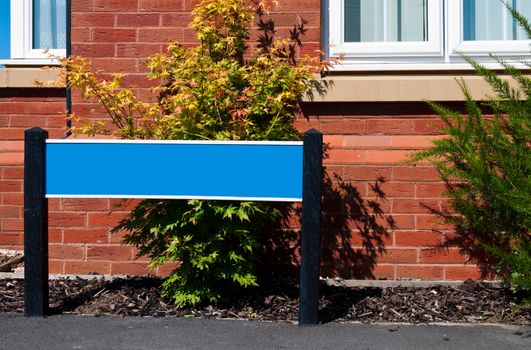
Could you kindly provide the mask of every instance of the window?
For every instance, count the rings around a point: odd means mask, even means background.
[[[457,52],[462,52],[488,64],[494,62],[487,55],[492,52],[499,55],[516,56],[529,55],[529,46],[531,42],[499,0],[328,0],[328,28],[329,52],[332,57],[344,56],[344,62],[335,69],[359,70],[374,69],[438,69],[442,68],[455,69],[468,68]],[[531,0],[509,0],[513,7],[531,19]]]
[[[64,56],[66,47],[66,0],[11,0],[10,7],[11,18],[10,35],[11,40],[10,51],[11,64],[15,61],[22,64],[46,64],[50,62],[47,52],[53,55]]]

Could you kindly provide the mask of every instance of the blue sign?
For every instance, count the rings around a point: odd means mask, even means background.
[[[113,140],[46,140],[46,198],[147,198],[170,199],[208,199],[301,202],[302,196],[303,142],[297,142],[177,141]]]

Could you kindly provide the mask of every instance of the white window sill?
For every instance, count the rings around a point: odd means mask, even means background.
[[[58,66],[61,64],[56,60],[54,60],[46,58],[47,59],[12,59],[0,60],[0,65],[3,65],[7,67],[28,66]]]

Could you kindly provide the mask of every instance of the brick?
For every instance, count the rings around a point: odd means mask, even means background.
[[[445,196],[446,189],[446,185],[443,183],[416,183],[416,197],[421,198],[440,198]]]
[[[21,234],[19,233],[7,233],[1,232],[0,235],[0,245],[21,245],[22,243],[21,238]]]
[[[465,266],[445,266],[445,280],[464,280],[471,279],[478,280],[485,279],[489,280],[493,278],[487,274],[485,275],[481,272],[480,268],[474,265],[469,265]]]
[[[404,120],[387,118],[382,120],[367,120],[367,129],[368,133],[373,133],[396,134],[414,134],[414,120]]]
[[[456,248],[452,248],[448,249],[422,249],[419,254],[419,263],[426,263],[443,264],[441,263],[450,264],[461,264],[466,262],[467,258]]]
[[[137,13],[133,14],[117,14],[117,27],[133,27],[135,28],[140,27],[149,27],[158,26],[159,24],[160,17],[158,13],[140,14]]]
[[[73,211],[77,210],[84,211],[108,211],[110,208],[108,199],[100,198],[102,199],[86,199],[68,198],[64,198],[63,201],[63,206],[65,210],[69,210]]]
[[[329,134],[356,134],[365,133],[367,130],[367,125],[366,120],[351,120],[340,119],[336,120],[319,120],[319,129],[322,133]]]
[[[120,274],[135,275],[139,275],[156,274],[153,270],[149,268],[148,264],[143,262],[125,262],[127,263],[119,262],[113,262],[111,265],[111,274]]]
[[[25,129],[23,128],[0,128],[0,139],[3,140],[23,140],[24,138],[24,133]],[[1,162],[1,157],[0,160]]]
[[[420,181],[424,182],[431,181],[440,181],[440,177],[435,167],[428,167],[410,166],[408,167],[393,167],[392,181]]]
[[[22,115],[18,115],[16,116],[12,116],[10,119],[10,126],[13,127],[25,127],[27,128],[32,127],[36,125],[44,125],[46,122],[45,116],[40,116]]]
[[[61,128],[65,127],[66,123],[66,117],[64,116],[47,116],[46,119],[46,126],[49,128],[53,127],[57,128],[57,127]]]
[[[424,120],[415,120],[414,128],[414,132],[417,134],[441,134],[441,131],[438,130],[438,127],[440,127],[444,126],[444,122],[438,119],[434,118],[430,119]]]
[[[9,117],[6,115],[0,115],[0,127],[5,127],[9,126]]]
[[[2,193],[1,195],[2,201],[2,205],[18,205],[22,206],[23,204],[23,193]]]
[[[182,42],[184,39],[184,29],[180,28],[138,28],[138,42],[159,43],[166,43],[172,41]]]
[[[377,164],[375,165],[384,164],[395,164],[407,160],[412,152],[406,151],[397,151],[393,150],[385,151],[376,151],[368,150],[366,154],[368,159],[366,160],[368,164]]]
[[[392,140],[390,136],[378,136],[356,135],[344,135],[344,147],[348,149],[391,149]]]
[[[72,44],[73,43],[84,43],[89,42],[92,40],[91,33],[91,29],[89,28],[79,28],[75,27],[77,28],[72,32],[71,37]]]
[[[367,164],[367,151],[343,150],[330,150],[328,153],[328,158],[325,158],[324,161],[325,164]]]
[[[24,142],[22,141],[0,141],[0,152],[23,152],[24,148]]]
[[[1,220],[0,221],[1,225],[2,223],[2,231],[20,231],[24,230],[24,219],[20,218],[6,218]]]
[[[428,199],[407,199],[397,198],[393,200],[392,209],[393,213],[426,213],[426,214],[430,212],[430,208],[438,209],[438,200]]]
[[[64,243],[91,243],[104,244],[108,243],[108,230],[104,229],[64,229]]]
[[[432,140],[436,139],[440,139],[442,137],[434,136],[416,136],[412,135],[402,136],[398,136],[394,135],[396,136],[391,136],[391,148],[396,149],[406,149],[415,150],[424,149],[433,146]]]
[[[87,260],[99,260],[122,261],[131,261],[131,248],[127,246],[109,245],[88,245],[87,248]]]
[[[78,245],[53,244],[49,244],[49,258],[52,259],[62,260],[67,259],[75,259],[82,260],[84,257],[84,250],[82,246]]]
[[[64,273],[63,267],[64,263],[63,261],[59,260],[49,260],[48,266],[49,268],[49,273],[52,274],[60,274]]]
[[[124,217],[126,213],[122,212],[113,212],[109,213],[105,212],[99,213],[101,212],[89,212],[88,215],[88,227],[94,228],[97,227],[113,227]]]
[[[164,26],[179,27],[183,27],[183,28],[188,26],[192,19],[192,17],[190,13],[184,12],[178,12],[176,13],[163,13],[161,16],[161,25]]]
[[[111,262],[92,261],[64,261],[64,273],[69,274],[75,273],[76,274],[111,274],[111,268],[110,270]]]
[[[156,270],[156,275],[159,276],[168,276],[176,269],[180,266],[180,263],[176,262],[168,262],[161,266],[158,266]]]
[[[63,236],[62,229],[57,229],[49,228],[48,231],[48,242],[51,243],[63,243]]]
[[[415,192],[415,184],[411,183],[399,182],[385,182],[381,184],[380,183],[379,188],[383,193],[385,197],[413,197]]]
[[[1,180],[0,183],[0,192],[21,192],[22,190],[22,186],[23,182],[22,181],[12,180]],[[0,155],[0,160],[2,160],[2,155]]]
[[[76,12],[84,12],[91,11],[92,9],[92,0],[77,0],[72,2],[71,8],[73,13]]]
[[[323,144],[325,149],[340,149],[344,148],[344,140],[345,136],[343,135],[323,135]]]
[[[152,11],[157,12],[170,11],[172,12],[177,11],[181,11],[185,10],[185,0],[138,0],[138,7],[139,11]]]
[[[50,198],[48,202],[48,206],[49,212],[56,211],[60,211],[63,209],[62,200],[63,199],[55,198]]]
[[[7,166],[2,169],[2,178],[7,180],[8,179],[15,179],[19,180],[24,178],[24,167],[18,166]],[[11,142],[15,142],[19,143],[16,141],[8,141]]]
[[[38,103],[28,104],[28,113],[31,114],[53,114],[66,113],[65,106],[65,102],[48,102],[46,103]]]
[[[343,179],[347,181],[354,180],[375,180],[379,177],[389,180],[391,177],[392,171],[392,167],[370,166],[344,166],[344,172]]]
[[[405,247],[409,246],[420,247],[433,247],[439,245],[444,241],[444,237],[439,233],[432,231],[408,231],[404,232],[400,231],[394,233],[396,246]]]
[[[15,102],[0,102],[0,112],[3,114],[23,114],[27,112],[27,104],[23,104]]]
[[[50,227],[76,227],[85,226],[86,217],[86,213],[74,212],[64,212],[61,211],[57,212],[49,212],[49,220],[48,222]]]
[[[378,258],[379,263],[417,263],[418,253],[417,249],[385,249],[385,250]]]
[[[72,52],[74,55],[78,55],[86,57],[110,57],[114,56],[115,50],[115,43],[85,43],[83,44],[72,44]]]
[[[415,228],[415,217],[409,214],[407,215],[394,214],[390,215],[384,215],[384,217],[378,217],[377,223],[385,227],[390,227],[391,225],[395,226],[392,228],[399,230],[406,230]]]
[[[419,230],[449,230],[453,229],[453,225],[448,224],[444,223],[442,219],[433,215],[416,215],[416,228]]]
[[[361,233],[359,230],[352,230],[348,235],[340,234],[335,235],[335,239],[337,244],[341,245],[345,244],[345,238],[349,245],[357,247],[365,247],[370,244],[375,247],[385,247],[393,245],[393,239],[392,235],[388,231],[380,232]],[[323,241],[323,246],[325,244]]]
[[[96,13],[72,12],[72,25],[75,29],[72,31],[72,35],[81,30],[91,27],[113,27],[115,23],[115,15],[111,13]]]
[[[138,0],[129,0],[125,1],[121,0],[93,0],[93,11],[103,11],[114,12],[118,11],[122,12],[127,11],[136,11],[138,7]]]
[[[22,208],[19,206],[0,206],[0,218],[18,218],[22,217]]]
[[[93,37],[93,40],[99,42],[110,42],[114,43],[119,42],[132,42],[136,41],[136,29],[112,28],[95,28],[92,33]]]
[[[117,57],[125,57],[142,58],[146,58],[162,51],[162,44],[132,44],[134,43],[128,44],[122,44],[118,43],[116,47],[117,53]]]
[[[118,244],[119,243],[123,243],[123,239],[125,234],[127,234],[127,232],[125,231],[121,231],[117,232],[111,232],[109,236],[109,243],[114,244],[114,243]]]
[[[108,73],[123,73],[127,74],[130,73],[134,73],[138,71],[138,64],[136,59],[130,58],[119,58],[121,59],[113,58],[92,58],[92,66],[94,70],[101,71]]]
[[[426,266],[411,265],[407,266],[396,266],[396,279],[403,279],[405,278],[410,279],[438,280],[442,280],[444,272],[444,267],[440,266]]]

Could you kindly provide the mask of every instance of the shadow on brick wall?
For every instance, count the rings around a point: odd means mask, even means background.
[[[321,276],[332,278],[336,277],[350,279],[375,279],[374,270],[379,257],[386,252],[385,242],[389,240],[390,232],[397,228],[393,217],[385,213],[381,204],[386,200],[386,196],[381,187],[386,180],[381,176],[369,184],[369,195],[364,197],[357,188],[348,181],[344,181],[339,175],[331,172],[324,168],[321,234]],[[259,256],[259,276],[263,279],[297,279],[300,262],[300,222],[301,206],[284,205],[278,206],[285,214],[276,226],[266,227],[260,237],[262,249]],[[326,149],[323,158],[328,158]]]

